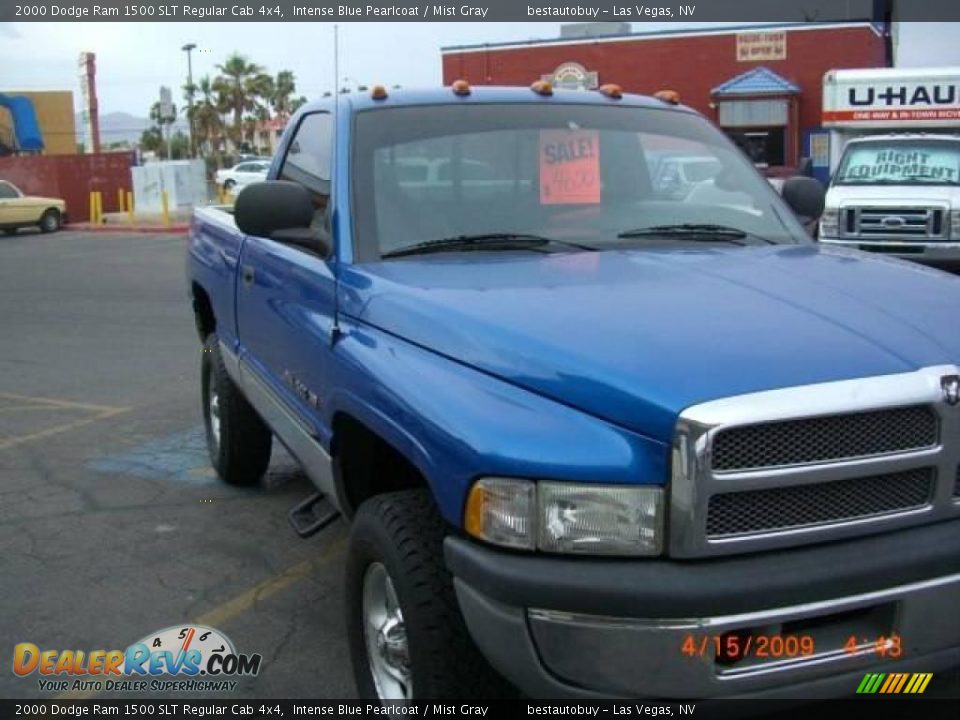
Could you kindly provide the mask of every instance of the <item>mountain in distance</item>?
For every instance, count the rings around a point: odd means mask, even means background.
[[[125,141],[132,144],[139,142],[142,132],[151,126],[150,120],[145,117],[139,117],[129,113],[120,111],[101,114],[99,120],[101,144],[105,146],[114,143]],[[173,130],[174,135],[178,130],[186,134],[188,133],[188,124],[185,119],[179,118],[173,124]],[[78,134],[82,134],[82,118],[79,114],[75,117]]]

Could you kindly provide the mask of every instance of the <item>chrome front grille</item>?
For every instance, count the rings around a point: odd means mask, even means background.
[[[920,509],[930,503],[935,483],[935,468],[922,468],[915,470],[813,484],[789,486],[714,495],[710,498],[706,525],[707,537],[714,538],[825,525]]]
[[[945,207],[847,207],[842,210],[840,221],[841,236],[871,239],[925,242],[932,240],[946,240],[950,236]]]
[[[719,430],[713,441],[712,466],[716,472],[796,465],[866,457],[933,447],[937,444],[938,424],[936,413],[928,406],[909,407],[772,422]]]
[[[960,405],[951,405],[944,386],[960,369],[957,365],[943,365],[904,373],[778,389],[718,399],[689,407],[678,418],[671,457],[669,553],[676,558],[690,558],[758,551],[843,539],[960,517]]]

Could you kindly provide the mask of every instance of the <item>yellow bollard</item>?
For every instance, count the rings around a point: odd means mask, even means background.
[[[130,224],[133,225],[134,223],[134,217],[133,194],[130,190],[126,194],[126,208]]]
[[[123,188],[117,188],[118,208],[118,212],[122,213],[125,210],[124,205],[125,194]]]
[[[163,190],[161,198],[162,202],[162,213],[164,225],[170,226],[169,203],[169,199],[167,191]]]
[[[103,201],[102,195],[102,191],[96,191],[96,202],[97,224],[104,224]]]
[[[96,204],[95,191],[90,191],[89,196],[89,224],[96,224]]]

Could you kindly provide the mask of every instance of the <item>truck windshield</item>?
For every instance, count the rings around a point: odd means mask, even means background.
[[[353,164],[353,216],[356,220],[355,253],[359,262],[412,254],[416,246],[445,251],[482,250],[486,252],[530,251],[531,242],[472,242],[470,238],[521,234],[556,241],[534,246],[541,252],[688,244],[703,248],[705,241],[730,246],[730,232],[736,233],[743,245],[810,242],[807,236],[777,195],[732,143],[700,116],[666,109],[537,103],[406,107],[359,112],[356,119]],[[723,232],[691,229],[724,227]]]
[[[887,139],[882,141],[858,142],[847,146],[833,180],[834,185],[960,185],[960,141],[912,140]]]

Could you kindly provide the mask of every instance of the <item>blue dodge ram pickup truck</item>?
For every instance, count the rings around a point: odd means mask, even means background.
[[[668,98],[629,96],[610,86],[591,93],[457,84],[450,88],[345,95],[302,108],[289,124],[266,181],[243,189],[232,208],[198,209],[190,229],[188,275],[202,353],[203,410],[212,462],[224,482],[255,484],[267,467],[274,437],[296,457],[329,505],[352,522],[345,581],[348,638],[358,691],[385,700],[521,693],[551,697],[826,697],[853,694],[866,671],[934,672],[960,665],[960,280],[935,270],[812,242],[799,221],[822,211],[822,190],[808,179],[789,180],[780,198],[711,122]],[[711,169],[681,193],[662,175],[663,162],[694,157]]]

